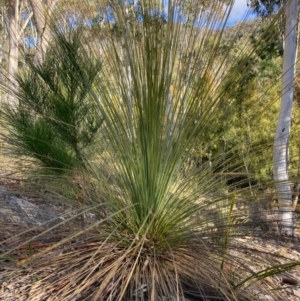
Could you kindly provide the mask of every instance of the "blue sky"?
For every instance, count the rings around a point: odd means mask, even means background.
[[[234,2],[233,8],[229,17],[227,24],[227,26],[233,25],[237,22],[239,22],[245,19],[245,13],[249,12],[249,8],[247,6],[247,0],[233,0]],[[168,0],[161,0],[163,4],[164,2],[165,8],[165,10],[167,10],[168,4]],[[247,19],[256,17],[252,14],[253,15],[249,15],[248,14]]]
[[[235,24],[235,23],[243,20],[245,14],[248,10],[247,4],[247,0],[235,0],[235,2],[228,21],[228,25],[232,25]]]

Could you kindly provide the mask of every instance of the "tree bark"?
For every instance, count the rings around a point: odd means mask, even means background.
[[[18,68],[18,53],[19,55],[18,46],[18,34],[19,12],[19,0],[9,0],[7,12],[8,16],[9,24],[8,28],[9,42],[8,66],[8,92],[7,101],[10,106],[16,106],[15,91],[17,86],[15,78],[15,74]]]
[[[37,41],[35,54],[34,59],[35,63],[43,63],[45,54],[46,53],[51,36],[50,19],[55,6],[58,0],[47,0],[46,8],[41,0],[29,0],[33,11],[33,16],[36,28],[37,34]]]
[[[291,123],[292,106],[294,90],[295,64],[297,44],[297,36],[296,36],[298,8],[298,0],[291,0],[287,3],[286,12],[285,39],[285,47],[283,61],[282,91],[280,112],[275,136],[274,145],[273,163],[274,169],[274,179],[276,187],[279,205],[280,215],[280,222],[281,230],[288,235],[294,236],[294,230],[293,205],[291,188],[288,173],[289,147],[289,142]]]
[[[7,80],[8,78],[7,89],[7,103],[11,106],[16,106],[17,104],[16,94],[18,87],[15,77],[18,70],[19,45],[20,37],[24,31],[28,24],[28,23],[32,16],[32,13],[29,14],[26,19],[23,23],[20,29],[20,16],[21,4],[23,3],[18,0],[8,0],[7,12],[8,24],[7,29],[9,40],[8,66],[8,73]]]

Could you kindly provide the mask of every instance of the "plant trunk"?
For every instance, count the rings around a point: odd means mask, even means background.
[[[274,145],[273,163],[274,169],[274,178],[278,199],[280,214],[280,222],[281,230],[288,235],[294,236],[294,229],[293,206],[291,188],[288,173],[289,142],[291,123],[291,118],[293,98],[295,66],[297,38],[296,37],[297,22],[298,0],[291,0],[287,3],[286,12],[286,18],[284,48],[283,66],[282,89],[281,104],[279,117],[275,136]]]

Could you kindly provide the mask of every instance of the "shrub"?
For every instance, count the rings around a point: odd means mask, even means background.
[[[15,95],[19,101],[19,105],[13,108],[5,106],[3,111],[4,123],[8,130],[7,140],[19,156],[25,155],[38,160],[42,166],[57,172],[84,167],[86,163],[85,154],[85,149],[91,145],[102,124],[103,119],[96,108],[96,103],[90,98],[90,92],[95,82],[100,79],[101,61],[94,57],[87,57],[80,41],[82,31],[78,29],[68,34],[68,37],[62,37],[59,32],[46,54],[44,62],[36,64],[28,58],[26,67],[17,76],[18,89]]]

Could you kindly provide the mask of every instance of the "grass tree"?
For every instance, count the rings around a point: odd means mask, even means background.
[[[62,300],[217,300],[254,300],[245,286],[246,282],[259,279],[267,289],[271,287],[263,279],[268,276],[291,267],[298,263],[266,269],[256,274],[248,270],[249,258],[236,255],[236,249],[248,246],[234,239],[242,235],[236,221],[241,212],[234,210],[237,199],[235,193],[225,193],[211,171],[211,165],[208,169],[185,168],[188,157],[194,146],[195,138],[206,130],[208,135],[216,123],[216,112],[229,104],[225,89],[231,84],[239,84],[239,77],[231,70],[237,70],[236,65],[228,69],[228,78],[222,66],[226,61],[226,57],[215,62],[228,11],[221,17],[222,2],[214,1],[202,7],[200,2],[169,1],[161,3],[143,0],[133,4],[137,20],[128,20],[127,6],[112,1],[107,9],[107,23],[99,29],[101,53],[103,61],[102,78],[93,85],[89,85],[89,75],[78,67],[78,56],[69,56],[72,47],[61,34],[57,47],[66,50],[60,52],[62,62],[70,62],[72,75],[77,79],[76,84],[92,98],[97,106],[85,113],[89,116],[97,111],[104,121],[101,131],[101,155],[97,155],[97,144],[83,173],[91,184],[89,193],[81,195],[89,206],[81,207],[80,213],[65,219],[59,224],[25,241],[27,245],[59,228],[59,235],[44,249],[19,262],[26,269],[26,277],[34,280],[29,293],[24,286],[20,294],[29,294],[31,300],[40,300],[45,297]],[[76,218],[88,211],[93,212],[93,219],[83,227],[75,222]],[[6,257],[18,249],[18,245],[12,248],[15,238],[5,240],[10,249],[5,252]],[[84,46],[80,54],[87,58],[93,53],[99,53],[97,48],[87,50]],[[193,62],[186,66],[182,60],[192,56]],[[62,71],[62,83],[66,82],[70,75]],[[212,163],[217,168],[220,161],[214,159]],[[3,278],[11,277],[12,273],[8,271]],[[119,25],[118,37],[114,29]],[[253,234],[249,227],[247,235]],[[231,166],[235,168],[238,163],[234,162]],[[207,75],[214,72],[214,78]],[[242,54],[249,55],[247,49]],[[19,235],[28,237],[24,232]],[[269,293],[279,294],[275,290]]]

